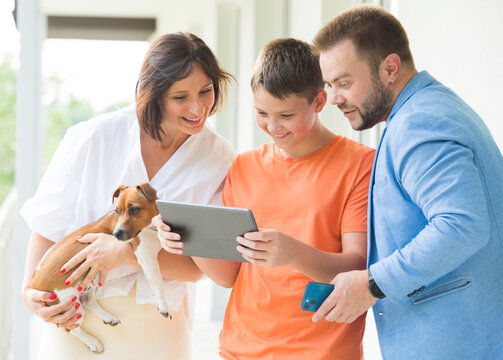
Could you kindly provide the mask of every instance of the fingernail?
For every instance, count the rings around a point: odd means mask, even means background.
[[[53,300],[57,299],[57,295],[55,294],[50,294],[50,296],[49,296],[51,300]]]
[[[80,304],[78,303],[75,304],[75,309],[78,309],[80,306]]]
[[[77,300],[77,298],[75,295],[72,299],[72,303],[73,302]]]
[[[102,285],[102,283],[99,283],[100,288]]]
[[[77,240],[82,238],[84,236],[80,235],[76,237]]]
[[[79,319],[83,316],[80,314],[79,314],[77,315],[77,319]]]
[[[76,324],[75,328],[79,327],[79,324]]]
[[[66,271],[66,269],[64,268],[60,270],[60,273],[65,273]]]
[[[80,292],[82,291],[82,287],[79,286],[77,290]]]
[[[65,284],[67,286],[71,285],[70,284],[70,281],[66,281]]]

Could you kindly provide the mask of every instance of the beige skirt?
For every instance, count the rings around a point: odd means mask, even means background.
[[[81,328],[98,339],[104,347],[104,352],[99,354],[93,353],[77,338],[52,324],[43,323],[38,334],[39,330],[32,331],[32,335],[40,337],[40,341],[32,346],[30,358],[38,360],[105,360],[135,360],[146,359],[153,360],[190,359],[190,334],[185,300],[179,311],[173,315],[171,320],[162,316],[154,305],[148,304],[136,305],[136,285],[127,296],[113,297],[98,300],[102,307],[119,319],[122,323],[114,327],[106,324],[88,309]]]

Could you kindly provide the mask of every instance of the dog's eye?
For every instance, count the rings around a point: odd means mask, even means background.
[[[140,210],[140,208],[136,207],[132,207],[131,209],[130,207],[129,213],[133,215],[138,213]]]
[[[115,209],[114,212],[117,217],[119,214],[117,209]]]

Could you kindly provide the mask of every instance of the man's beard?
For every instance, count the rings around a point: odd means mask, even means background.
[[[384,86],[376,75],[372,75],[372,87],[370,92],[362,105],[362,111],[359,110],[362,122],[360,126],[356,130],[363,130],[372,128],[375,125],[384,120],[384,117],[388,115],[392,107],[393,95],[392,91]]]

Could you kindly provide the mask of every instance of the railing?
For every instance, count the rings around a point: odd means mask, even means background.
[[[8,359],[9,357],[11,342],[12,318],[12,297],[9,289],[12,289],[13,267],[13,243],[14,223],[16,212],[16,207],[17,191],[13,188],[0,208],[0,289],[3,289],[0,298],[0,359]]]

